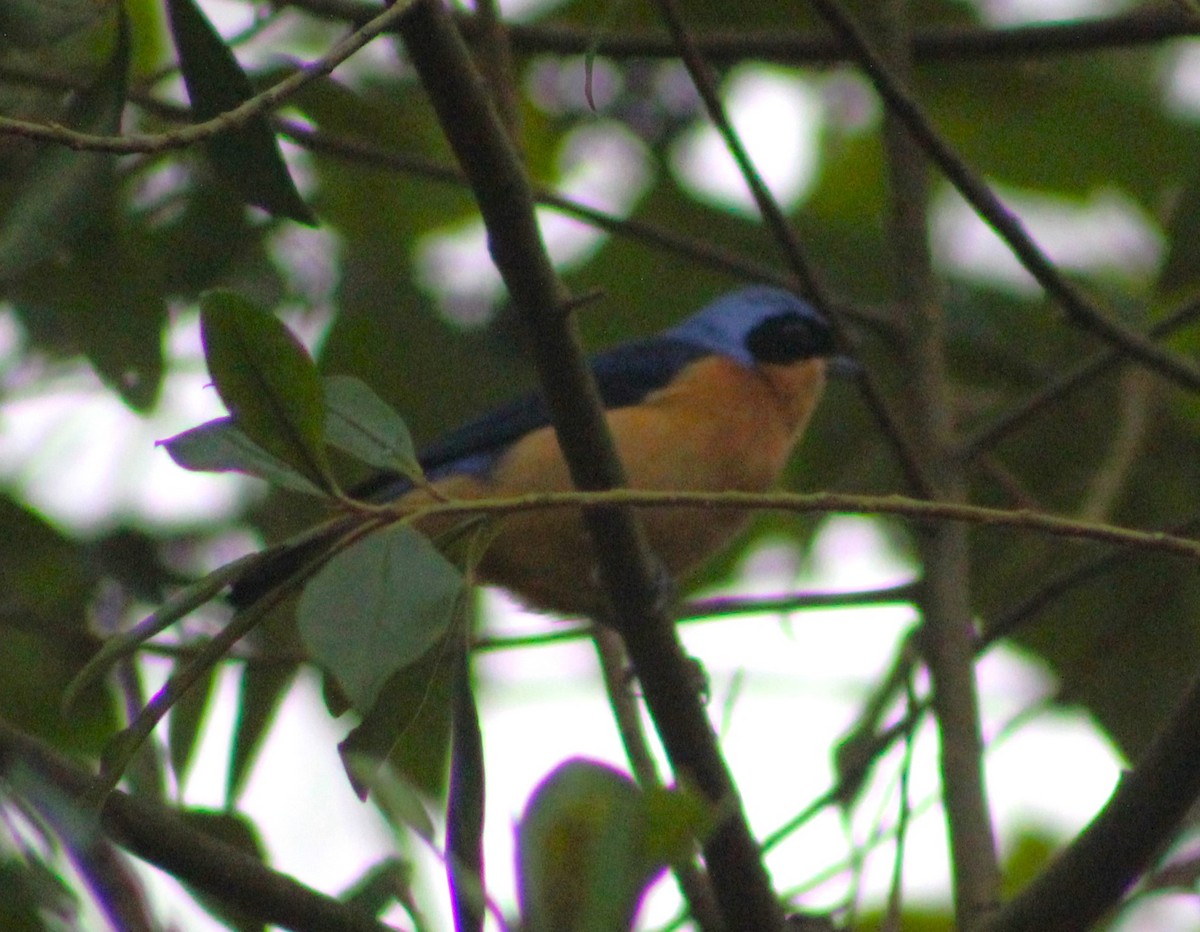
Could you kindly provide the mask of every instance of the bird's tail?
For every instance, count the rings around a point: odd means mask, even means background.
[[[254,604],[274,590],[300,574],[309,575],[323,564],[325,556],[331,554],[338,539],[347,534],[357,524],[354,517],[341,517],[321,525],[297,539],[280,544],[265,551],[232,583],[228,599],[235,608],[242,609]]]

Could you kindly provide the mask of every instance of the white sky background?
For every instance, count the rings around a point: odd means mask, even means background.
[[[199,356],[194,313],[182,312],[170,334],[171,365],[159,411],[140,420],[104,391],[86,368],[65,366],[32,379],[20,358],[21,335],[10,315],[0,315],[0,377],[11,389],[0,413],[0,472],[54,522],[86,533],[131,516],[167,525],[234,511],[255,487],[230,477],[198,476],[175,468],[153,442],[222,413]],[[748,618],[687,626],[683,638],[713,680],[713,715],[719,722],[734,682],[740,683],[724,732],[725,745],[757,833],[770,833],[830,786],[830,754],[913,619],[909,610],[891,608]],[[533,786],[562,759],[579,754],[624,765],[590,650],[581,643],[484,656],[478,662],[488,773],[487,859],[491,891],[504,904],[511,905],[511,827]],[[311,677],[288,698],[243,798],[243,808],[262,829],[275,866],[321,889],[337,893],[392,848],[388,833],[372,809],[357,802],[345,782],[334,747],[347,726],[328,720]],[[1086,822],[1115,786],[1119,761],[1084,717],[1061,712],[1036,718],[997,746],[987,757],[989,788],[1004,847],[1029,825],[1067,837]],[[777,196],[789,205],[801,200],[813,181],[815,142],[832,118],[833,82],[803,81],[780,68],[736,68],[724,90],[738,127]],[[749,556],[732,588],[739,592],[858,589],[893,584],[907,575],[870,521],[843,518],[830,521],[803,565],[786,545],[768,546]],[[1055,259],[1090,269],[1115,253],[1135,257],[1134,275],[1152,269],[1161,248],[1158,231],[1115,193],[1100,191],[1086,204],[1067,205],[1013,191],[1010,198]],[[573,134],[562,156],[562,189],[617,215],[630,209],[652,180],[652,167],[638,139],[599,121]],[[934,250],[947,274],[985,276],[1021,290],[1030,284],[992,235],[950,192],[941,194],[935,211]],[[479,314],[499,285],[490,264],[475,262],[480,274],[447,291],[445,269],[483,256],[481,229],[474,226],[428,242],[420,255],[421,279],[457,313]],[[1037,664],[1001,647],[978,666],[988,736],[1051,690],[1052,682]],[[672,169],[700,196],[729,209],[749,210],[743,186],[710,130],[699,129],[671,154]],[[944,902],[949,884],[942,814],[935,808],[914,821],[908,841],[904,883],[911,899]],[[822,871],[847,844],[839,821],[827,813],[772,855],[769,864],[781,887],[800,883]],[[236,683],[229,675],[185,797],[193,805],[220,805]],[[601,241],[596,232],[548,212],[541,215],[552,251],[562,263],[582,262]],[[1185,45],[1165,87],[1181,110],[1200,110],[1200,45]],[[1194,903],[1147,904],[1121,930],[1200,929]],[[928,727],[918,737],[912,794],[918,802],[936,791],[936,740]],[[164,880],[161,911],[189,930],[219,928]],[[885,892],[892,864],[886,845],[865,871],[864,901],[876,904]],[[486,607],[503,627],[545,627],[546,621],[520,613],[500,594],[487,594]],[[986,5],[996,22],[1043,17],[1051,4],[996,0]],[[894,788],[884,779],[863,811],[894,821]],[[329,256],[325,234],[291,230],[288,248]],[[846,891],[843,877],[813,891],[804,903],[815,908],[837,902]],[[674,909],[669,882],[651,900],[644,917],[663,922]],[[851,831],[859,842],[873,826],[859,820]],[[894,775],[894,754],[879,769]]]

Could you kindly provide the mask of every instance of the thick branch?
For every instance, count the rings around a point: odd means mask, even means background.
[[[401,26],[405,44],[451,145],[468,176],[488,231],[489,249],[511,295],[528,320],[534,361],[574,484],[581,489],[602,489],[622,484],[623,476],[583,354],[566,308],[566,294],[551,265],[538,231],[529,181],[448,14],[438,0],[419,0]],[[600,575],[648,705],[678,779],[695,785],[727,814],[705,845],[705,856],[724,918],[729,928],[768,930],[782,926],[782,914],[697,688],[691,666],[662,603],[660,587],[640,527],[627,507],[590,511],[585,518],[595,546]]]
[[[1197,678],[1133,771],[1125,774],[1109,802],[1083,833],[985,926],[986,932],[1070,932],[1088,929],[1116,904],[1173,835],[1200,792],[1200,686]]]
[[[298,932],[395,932],[391,927],[269,868],[251,856],[187,825],[177,814],[167,808],[117,791],[108,795],[100,814],[100,826],[106,835],[128,851],[192,886],[265,922]],[[0,775],[9,778],[22,767],[31,769],[39,779],[54,786],[69,798],[81,798],[95,793],[96,779],[32,737],[0,720]]]
[[[962,524],[940,524],[923,528],[917,536],[923,575],[920,603],[922,621],[918,641],[932,680],[932,701],[939,734],[940,771],[950,844],[955,912],[960,929],[970,929],[995,905],[999,888],[999,869],[983,771],[983,745],[974,672],[975,635],[971,609],[968,529]],[[896,291],[904,312],[905,336],[897,341],[900,367],[910,375],[904,388],[913,434],[924,455],[922,467],[933,492],[941,499],[964,503],[967,495],[962,463],[957,456],[953,422],[955,395],[946,370],[946,330],[928,246],[928,172],[923,152],[898,115],[889,107],[885,114],[884,141],[890,180],[888,238]],[[903,0],[894,0],[874,6],[875,34],[893,72],[904,77],[910,73],[908,22],[909,5]]]

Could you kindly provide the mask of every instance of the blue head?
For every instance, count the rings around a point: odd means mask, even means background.
[[[784,365],[806,359],[831,356],[837,352],[828,322],[812,307],[785,290],[767,286],[751,286],[728,293],[715,300],[669,331],[665,335],[727,357],[748,367],[763,363]]]

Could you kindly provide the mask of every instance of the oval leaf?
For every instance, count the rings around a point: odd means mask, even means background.
[[[398,413],[361,380],[348,376],[330,376],[324,381],[326,410],[325,438],[328,443],[375,467],[399,473],[411,479],[418,479],[422,474],[411,436],[404,421]]]
[[[267,118],[261,115],[236,129],[223,132],[208,141],[206,150],[215,170],[246,202],[262,208],[272,215],[283,216],[308,225],[316,225],[315,219],[295,188]],[[181,71],[195,115],[202,121],[211,119],[240,105],[254,95],[253,87],[224,40],[192,0],[167,0],[171,31],[179,56]]]
[[[213,291],[201,296],[201,333],[208,368],[219,394],[233,416],[236,426],[263,449],[289,465],[322,489],[333,488],[323,442],[324,426],[324,393],[312,359],[290,330],[271,314],[236,294],[228,291]]]
[[[518,893],[524,927],[532,932],[575,932],[630,928],[644,890],[654,875],[645,861],[646,814],[641,790],[627,777],[604,764],[578,759],[562,763],[535,789],[517,829]]]
[[[409,829],[430,846],[434,844],[436,829],[422,799],[420,790],[392,767],[379,765],[378,761],[368,757],[351,755],[345,761],[348,770],[367,787],[387,822],[394,830]]]
[[[325,492],[282,461],[268,453],[246,436],[234,423],[232,418],[226,417],[213,420],[167,439],[159,441],[177,465],[192,471],[213,472],[239,472],[263,479],[274,485],[293,491],[325,497]]]
[[[304,588],[296,611],[300,634],[312,656],[335,676],[358,712],[368,712],[391,675],[419,659],[449,625],[464,588],[464,576],[434,548],[427,538],[405,525],[395,525],[372,534],[332,557]]]

